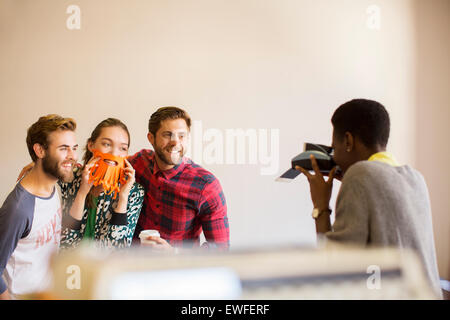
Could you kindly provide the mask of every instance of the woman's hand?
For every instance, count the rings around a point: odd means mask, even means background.
[[[70,209],[69,213],[75,220],[81,221],[84,213],[85,201],[87,196],[90,191],[93,184],[89,182],[89,172],[91,168],[97,164],[97,161],[101,158],[91,158],[89,162],[85,166],[81,174],[81,182],[80,187],[78,191]]]
[[[116,212],[124,214],[127,212],[128,202],[128,198],[135,181],[135,171],[131,164],[125,159],[124,175],[127,181],[123,184],[121,184],[119,194],[119,199],[116,208],[115,207]]]
[[[97,157],[95,158],[91,158],[88,163],[87,163],[83,169],[82,174],[82,178],[80,188],[78,192],[79,194],[81,191],[81,194],[86,195],[89,193],[92,187],[93,183],[89,183],[90,169],[95,166],[98,166],[97,162],[101,159]]]
[[[306,176],[308,180],[310,185],[310,189],[311,197],[314,207],[320,210],[324,210],[329,208],[329,202],[331,197],[332,191],[333,181],[336,171],[336,167],[333,168],[328,175],[328,179],[326,182],[317,164],[316,158],[312,155],[310,156],[312,167],[314,170],[315,174],[313,175],[303,168],[296,166],[296,169],[302,172]]]
[[[126,179],[126,182],[122,185],[120,187],[119,197],[125,197],[128,199],[129,194],[135,182],[135,171],[134,169],[127,159],[124,160],[125,164],[124,171],[124,175]]]

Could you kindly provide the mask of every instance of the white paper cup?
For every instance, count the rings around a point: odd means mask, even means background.
[[[144,230],[140,232],[139,237],[142,245],[143,244],[152,244],[157,242],[150,240],[147,239],[148,236],[153,236],[160,237],[159,231],[157,230]]]

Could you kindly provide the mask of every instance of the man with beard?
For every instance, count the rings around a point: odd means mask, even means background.
[[[26,141],[29,153],[35,164],[31,171],[19,182],[8,196],[0,210],[0,277],[0,300],[44,290],[48,287],[50,281],[49,258],[59,247],[62,217],[60,199],[55,186],[58,180],[69,181],[73,179],[73,167],[77,159],[76,151],[77,147],[75,135],[76,122],[70,118],[63,118],[55,114],[42,117],[28,129]]]
[[[199,246],[201,232],[203,231],[206,241],[202,246],[224,250],[229,249],[229,231],[226,202],[221,185],[214,175],[184,156],[187,148],[191,119],[185,111],[176,107],[163,107],[154,112],[149,121],[149,132],[147,136],[155,151],[143,149],[128,159],[135,169],[136,181],[144,186],[146,193],[144,199],[143,208],[135,232],[136,238],[142,230],[157,229],[162,237],[148,237],[156,242],[154,246],[158,249],[171,249],[175,247],[194,248]]]

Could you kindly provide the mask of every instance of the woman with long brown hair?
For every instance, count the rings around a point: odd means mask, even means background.
[[[76,247],[82,239],[90,240],[100,247],[115,248],[130,247],[136,225],[142,206],[144,194],[144,190],[142,186],[135,182],[134,169],[127,160],[130,137],[127,127],[119,119],[109,118],[98,124],[88,140],[83,158],[84,163],[83,167],[76,169],[74,173],[74,180],[69,183],[60,183],[64,213],[63,218],[61,236],[61,248],[69,248]],[[115,179],[115,184],[110,182]],[[106,181],[108,176],[111,180]],[[100,176],[95,174],[101,172]],[[119,184],[117,181],[120,176]]]

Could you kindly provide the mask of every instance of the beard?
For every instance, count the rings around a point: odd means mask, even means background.
[[[59,162],[48,154],[42,159],[42,163],[43,171],[46,173],[63,182],[71,182],[74,178],[73,174],[73,170],[64,170],[60,167],[64,164],[71,163],[72,167],[72,169],[75,162],[76,161],[71,160],[67,160]]]
[[[180,148],[179,152],[175,153],[170,153],[170,155],[164,152],[163,148],[162,148],[158,146],[154,146],[154,150],[159,159],[163,162],[168,165],[178,165],[182,162],[185,151],[183,147],[180,147]]]

